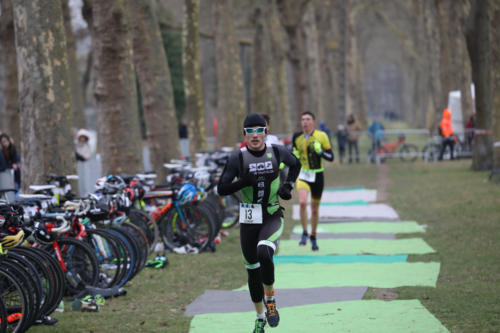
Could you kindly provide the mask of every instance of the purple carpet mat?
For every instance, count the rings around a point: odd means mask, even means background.
[[[321,303],[356,300],[361,300],[368,287],[321,287],[319,288],[289,289],[277,289],[275,293],[278,308]],[[248,291],[208,290],[207,290],[203,294],[195,299],[186,309],[184,315],[187,316],[194,316],[199,314],[212,313],[224,313],[254,311],[254,307]]]

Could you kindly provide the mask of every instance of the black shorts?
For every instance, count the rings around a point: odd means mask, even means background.
[[[282,234],[284,221],[280,214],[276,214],[271,216],[263,216],[263,224],[240,224],[240,242],[245,264],[249,269],[249,265],[254,265],[258,263],[257,252],[258,244],[270,246],[275,252],[279,238]]]
[[[315,177],[315,181],[311,183],[312,182],[307,182],[302,180],[298,180],[297,190],[298,189],[305,189],[311,192],[311,199],[314,201],[318,202],[321,200],[322,194],[324,187],[324,173],[322,172],[318,172]]]

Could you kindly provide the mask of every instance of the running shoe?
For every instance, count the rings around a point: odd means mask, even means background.
[[[276,302],[273,298],[273,300],[264,301],[264,302],[266,309],[266,315],[267,321],[271,327],[275,327],[278,326],[280,318],[279,319],[279,314],[276,306]]]
[[[308,233],[307,235],[307,233],[303,233],[301,237],[301,239],[299,243],[299,246],[305,246],[307,242]]]
[[[264,319],[257,319],[255,322],[255,327],[253,333],[265,333],[265,332],[264,328],[266,324],[266,320]]]
[[[310,236],[311,245],[312,245],[311,247],[312,251],[318,251],[319,249],[318,245],[317,244],[316,236]]]

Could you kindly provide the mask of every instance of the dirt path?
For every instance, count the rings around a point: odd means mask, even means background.
[[[377,166],[377,202],[382,203],[388,203],[388,198],[387,189],[390,184],[390,180],[388,176],[389,169],[386,164],[381,164]]]

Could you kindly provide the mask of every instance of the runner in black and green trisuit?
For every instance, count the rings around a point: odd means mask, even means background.
[[[249,114],[244,121],[244,133],[247,145],[231,155],[222,174],[218,187],[219,194],[227,195],[241,190],[242,202],[240,206],[240,241],[245,264],[248,274],[248,284],[251,298],[254,303],[257,314],[254,332],[264,332],[266,318],[272,328],[279,324],[279,317],[274,296],[274,271],[273,256],[284,224],[282,209],[279,203],[278,195],[285,200],[291,199],[291,190],[301,168],[300,161],[283,146],[273,144],[269,146],[265,144],[265,137],[267,133],[265,119],[259,114]],[[279,168],[281,161],[289,167],[289,171],[286,181],[280,186]],[[239,179],[233,182],[235,178]]]

